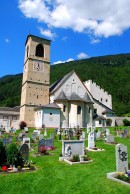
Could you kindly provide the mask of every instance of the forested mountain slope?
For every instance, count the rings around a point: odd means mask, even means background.
[[[130,113],[130,54],[122,54],[118,55],[113,55],[109,56],[95,57],[87,59],[74,61],[62,64],[52,65],[51,68],[51,74],[50,78],[51,84],[69,72],[74,69],[82,81],[85,81],[90,79],[106,91],[112,95],[113,103],[113,109],[116,113],[119,116],[123,114]],[[22,82],[22,74],[18,74],[16,75],[11,75],[0,78],[0,106],[13,106],[20,105],[21,84]]]

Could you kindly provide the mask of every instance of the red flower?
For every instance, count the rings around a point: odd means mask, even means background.
[[[7,171],[8,170],[7,166],[3,166],[2,169],[3,171]]]

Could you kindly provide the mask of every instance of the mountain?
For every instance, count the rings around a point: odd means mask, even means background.
[[[85,81],[90,79],[110,94],[112,95],[113,103],[113,109],[119,117],[120,116],[124,114],[128,116],[130,112],[130,59],[130,55],[129,53],[127,54],[123,54],[104,56],[97,57],[93,57],[88,59],[80,60],[73,61],[62,64],[52,65],[51,67],[50,80],[51,84],[55,82],[58,79],[62,77],[66,74],[72,70],[76,70],[75,71],[79,76],[82,81]],[[12,107],[20,104],[21,85],[22,81],[22,74],[19,74],[15,75],[11,75],[0,78],[0,106],[8,106]]]

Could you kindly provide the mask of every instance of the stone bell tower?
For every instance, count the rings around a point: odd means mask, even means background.
[[[25,45],[25,55],[23,73],[22,87],[21,96],[20,118],[20,121],[24,121],[26,122],[28,127],[34,127],[35,125],[35,110],[38,106],[42,106],[49,103],[49,94],[50,74],[50,40],[47,40],[36,36],[30,35],[28,35]]]

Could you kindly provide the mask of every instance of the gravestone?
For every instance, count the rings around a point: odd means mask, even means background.
[[[88,135],[88,147],[89,149],[93,149],[95,147],[94,136],[94,132],[90,132]]]
[[[45,146],[45,139],[42,139],[38,141],[38,152],[40,152],[40,148],[43,146]]]
[[[80,137],[81,141],[83,139],[85,139],[85,132],[82,132],[82,135]]]
[[[121,129],[120,131],[117,131],[117,137],[118,137],[122,138],[123,136]]]
[[[45,127],[44,136],[47,136],[47,131]]]
[[[12,135],[11,137],[9,134],[8,139],[9,144],[13,143],[12,142]]]
[[[45,146],[48,147],[54,147],[54,140],[50,138],[45,141]]]
[[[28,130],[28,127],[24,127],[24,130],[27,134]]]
[[[125,129],[124,128],[123,137],[127,137],[128,133],[128,131],[129,130]]]
[[[73,134],[74,134],[73,130],[69,130],[69,139],[72,140],[73,138]]]
[[[9,145],[9,143],[8,139],[4,138],[2,139],[3,145],[4,146],[6,146],[8,143]]]
[[[22,144],[27,144],[30,150],[30,138],[23,138],[23,140]]]
[[[19,133],[18,137],[18,141],[22,141],[23,137],[23,133]]]
[[[99,129],[98,132],[96,134],[96,138],[100,138],[101,136],[101,131]]]
[[[39,135],[39,140],[43,139],[44,137],[44,135],[42,134]]]
[[[110,134],[110,131],[107,127],[106,130],[106,136]]]
[[[38,133],[33,133],[32,135],[32,139],[35,143],[36,142],[37,134]]]
[[[27,144],[23,144],[20,148],[20,150],[19,151],[25,162],[29,161],[28,160],[29,150],[29,148]]]
[[[52,133],[51,135],[50,133],[50,138],[53,139],[54,139],[54,133]]]
[[[0,138],[2,134],[0,130]]]
[[[107,135],[106,138],[106,143],[114,143],[114,137],[111,133],[110,135]]]
[[[32,132],[37,134],[37,138],[39,138],[41,131],[37,129]]]
[[[128,157],[127,146],[126,146],[122,144],[118,144],[117,146],[116,144],[116,171],[119,172],[126,172],[128,169]]]
[[[84,141],[82,140],[62,140],[62,153],[63,157],[69,157],[75,155],[84,155]]]

